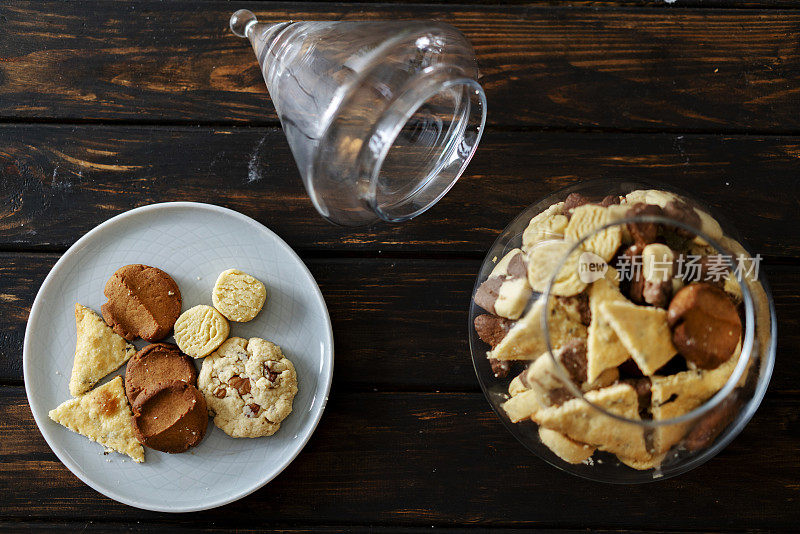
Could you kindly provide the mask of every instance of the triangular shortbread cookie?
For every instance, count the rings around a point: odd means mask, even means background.
[[[599,311],[599,306],[604,302],[628,302],[615,284],[607,278],[603,278],[594,282],[589,289],[589,303],[591,314],[591,322],[588,328],[587,349],[587,382],[593,382],[607,369],[618,366],[630,358],[630,354],[620,340],[616,333]]]
[[[54,421],[108,448],[127,455],[137,462],[144,462],[144,449],[135,436],[133,428],[132,414],[125,395],[122,378],[118,376],[108,383],[82,396],[68,400],[49,412],[49,417]]]
[[[678,352],[672,342],[672,336],[667,321],[667,311],[660,308],[645,306],[639,306],[626,302],[613,301],[600,303],[598,310],[602,318],[609,323],[642,372],[646,375],[651,376]]]
[[[536,360],[542,353],[547,351],[547,345],[542,325],[542,309],[544,305],[543,298],[539,298],[522,318],[516,322],[498,345],[492,350],[486,353],[488,357],[500,360]],[[554,350],[572,339],[586,339],[586,327],[572,318],[563,304],[552,298],[549,308],[549,318],[548,323],[551,344]]]
[[[690,370],[667,376],[653,376],[651,388],[651,411],[655,420],[663,420],[681,416],[697,408],[720,390],[726,384],[737,364],[739,351],[728,360],[714,370],[706,370],[700,369]],[[653,447],[656,453],[665,452],[682,439],[688,430],[692,422],[680,424],[658,426],[653,433]],[[741,379],[739,385],[743,384],[745,377]]]
[[[645,447],[643,428],[634,423],[620,421],[602,413],[581,399],[572,399],[560,405],[538,410],[533,415],[534,421],[544,427],[560,432],[573,440],[595,446],[599,449],[632,458],[645,458],[649,456]],[[585,393],[586,400],[614,414],[633,420],[639,420],[639,406],[638,397],[634,389],[626,384],[619,384]]]
[[[77,332],[77,341],[69,388],[72,395],[77,396],[89,390],[99,381],[125,363],[136,351],[135,347],[113,331],[102,319],[99,315],[92,310],[76,302],[75,307],[75,317]]]

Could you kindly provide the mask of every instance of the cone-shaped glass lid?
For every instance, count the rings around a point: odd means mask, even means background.
[[[421,21],[349,22],[345,21],[260,23],[250,11],[240,10],[231,17],[231,31],[250,40],[270,94],[309,195],[318,211],[330,221],[345,225],[363,225],[379,220],[398,222],[412,218],[431,207],[452,187],[467,165],[477,147],[485,121],[486,107],[484,92],[477,82],[478,70],[472,47],[459,31],[444,23]]]

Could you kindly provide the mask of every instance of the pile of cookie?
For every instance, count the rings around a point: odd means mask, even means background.
[[[474,318],[475,333],[489,346],[487,356],[497,380],[512,376],[503,408],[512,422],[532,421],[538,425],[541,442],[568,463],[590,463],[596,449],[613,454],[625,465],[641,470],[659,467],[669,451],[698,450],[709,446],[737,415],[754,381],[747,378],[755,357],[732,394],[701,421],[650,427],[629,421],[674,419],[699,407],[727,383],[742,353],[742,289],[729,269],[718,270],[721,256],[706,240],[685,227],[697,229],[729,251],[744,254],[743,246],[724,234],[716,219],[680,195],[660,190],[636,190],[626,195],[592,199],[575,192],[532,218],[523,234],[521,246],[506,253],[474,294],[474,302],[487,312]],[[745,278],[755,305],[764,314],[768,305],[764,289],[756,279]],[[613,223],[629,217],[650,215],[680,222],[687,226],[655,222]],[[580,272],[587,255],[604,267],[593,277]],[[766,347],[770,325],[757,325],[757,342]],[[541,317],[546,314],[553,357],[549,354]],[[697,268],[690,279],[682,268],[691,256]],[[587,401],[628,421],[613,418],[592,407]],[[550,300],[542,297],[552,279]],[[512,374],[515,365],[525,368]]]
[[[200,443],[205,436],[210,415],[218,427],[232,437],[259,437],[273,435],[292,410],[292,403],[297,391],[297,376],[293,365],[283,354],[279,346],[262,339],[229,338],[230,321],[245,322],[254,319],[266,303],[266,285],[250,275],[233,268],[219,274],[212,295],[212,305],[197,305],[182,313],[182,294],[172,277],[157,267],[135,264],[119,268],[106,283],[104,293],[108,300],[101,307],[102,317],[88,307],[75,303],[77,341],[69,387],[72,398],[49,412],[51,419],[105,447],[127,455],[137,462],[144,462],[144,446],[168,453],[181,453]],[[127,362],[124,380],[120,375],[94,390],[95,385]],[[130,342],[137,337],[151,343],[138,350]],[[161,343],[173,331],[176,344]],[[194,360],[204,358],[199,374]]]

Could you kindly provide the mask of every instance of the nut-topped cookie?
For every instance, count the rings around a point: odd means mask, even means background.
[[[278,345],[259,338],[246,339],[235,337],[229,339],[204,360],[198,381],[199,388],[204,394],[210,411],[213,415],[215,425],[232,437],[257,437],[273,435],[280,427],[281,422],[291,413],[293,400],[298,391],[296,371],[291,361],[286,358]]]

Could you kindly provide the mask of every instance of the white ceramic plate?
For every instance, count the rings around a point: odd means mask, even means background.
[[[327,401],[333,370],[333,342],[331,324],[321,292],[305,265],[283,240],[261,224],[237,212],[212,205],[182,202],[158,204],[137,208],[106,221],[77,241],[54,266],[40,289],[31,310],[24,342],[23,364],[26,390],[30,407],[41,432],[56,455],[81,480],[104,495],[132,506],[156,511],[183,512],[213,508],[244,497],[273,479],[296,457],[314,431]],[[102,447],[48,419],[48,411],[71,397],[68,388],[76,340],[73,306],[77,301],[99,312],[106,280],[122,265],[139,263],[161,268],[172,276],[181,289],[184,310],[198,304],[211,304],[211,291],[220,271],[237,267],[265,282],[269,296],[262,312],[250,323],[231,323],[231,336],[264,338],[279,344],[298,372],[299,388],[293,411],[274,436],[254,439],[232,439],[210,423],[206,439],[188,452],[172,455],[145,448],[146,462],[138,465],[126,456],[114,452],[104,455]],[[125,367],[103,381],[122,373]],[[146,344],[138,340],[137,349]]]

